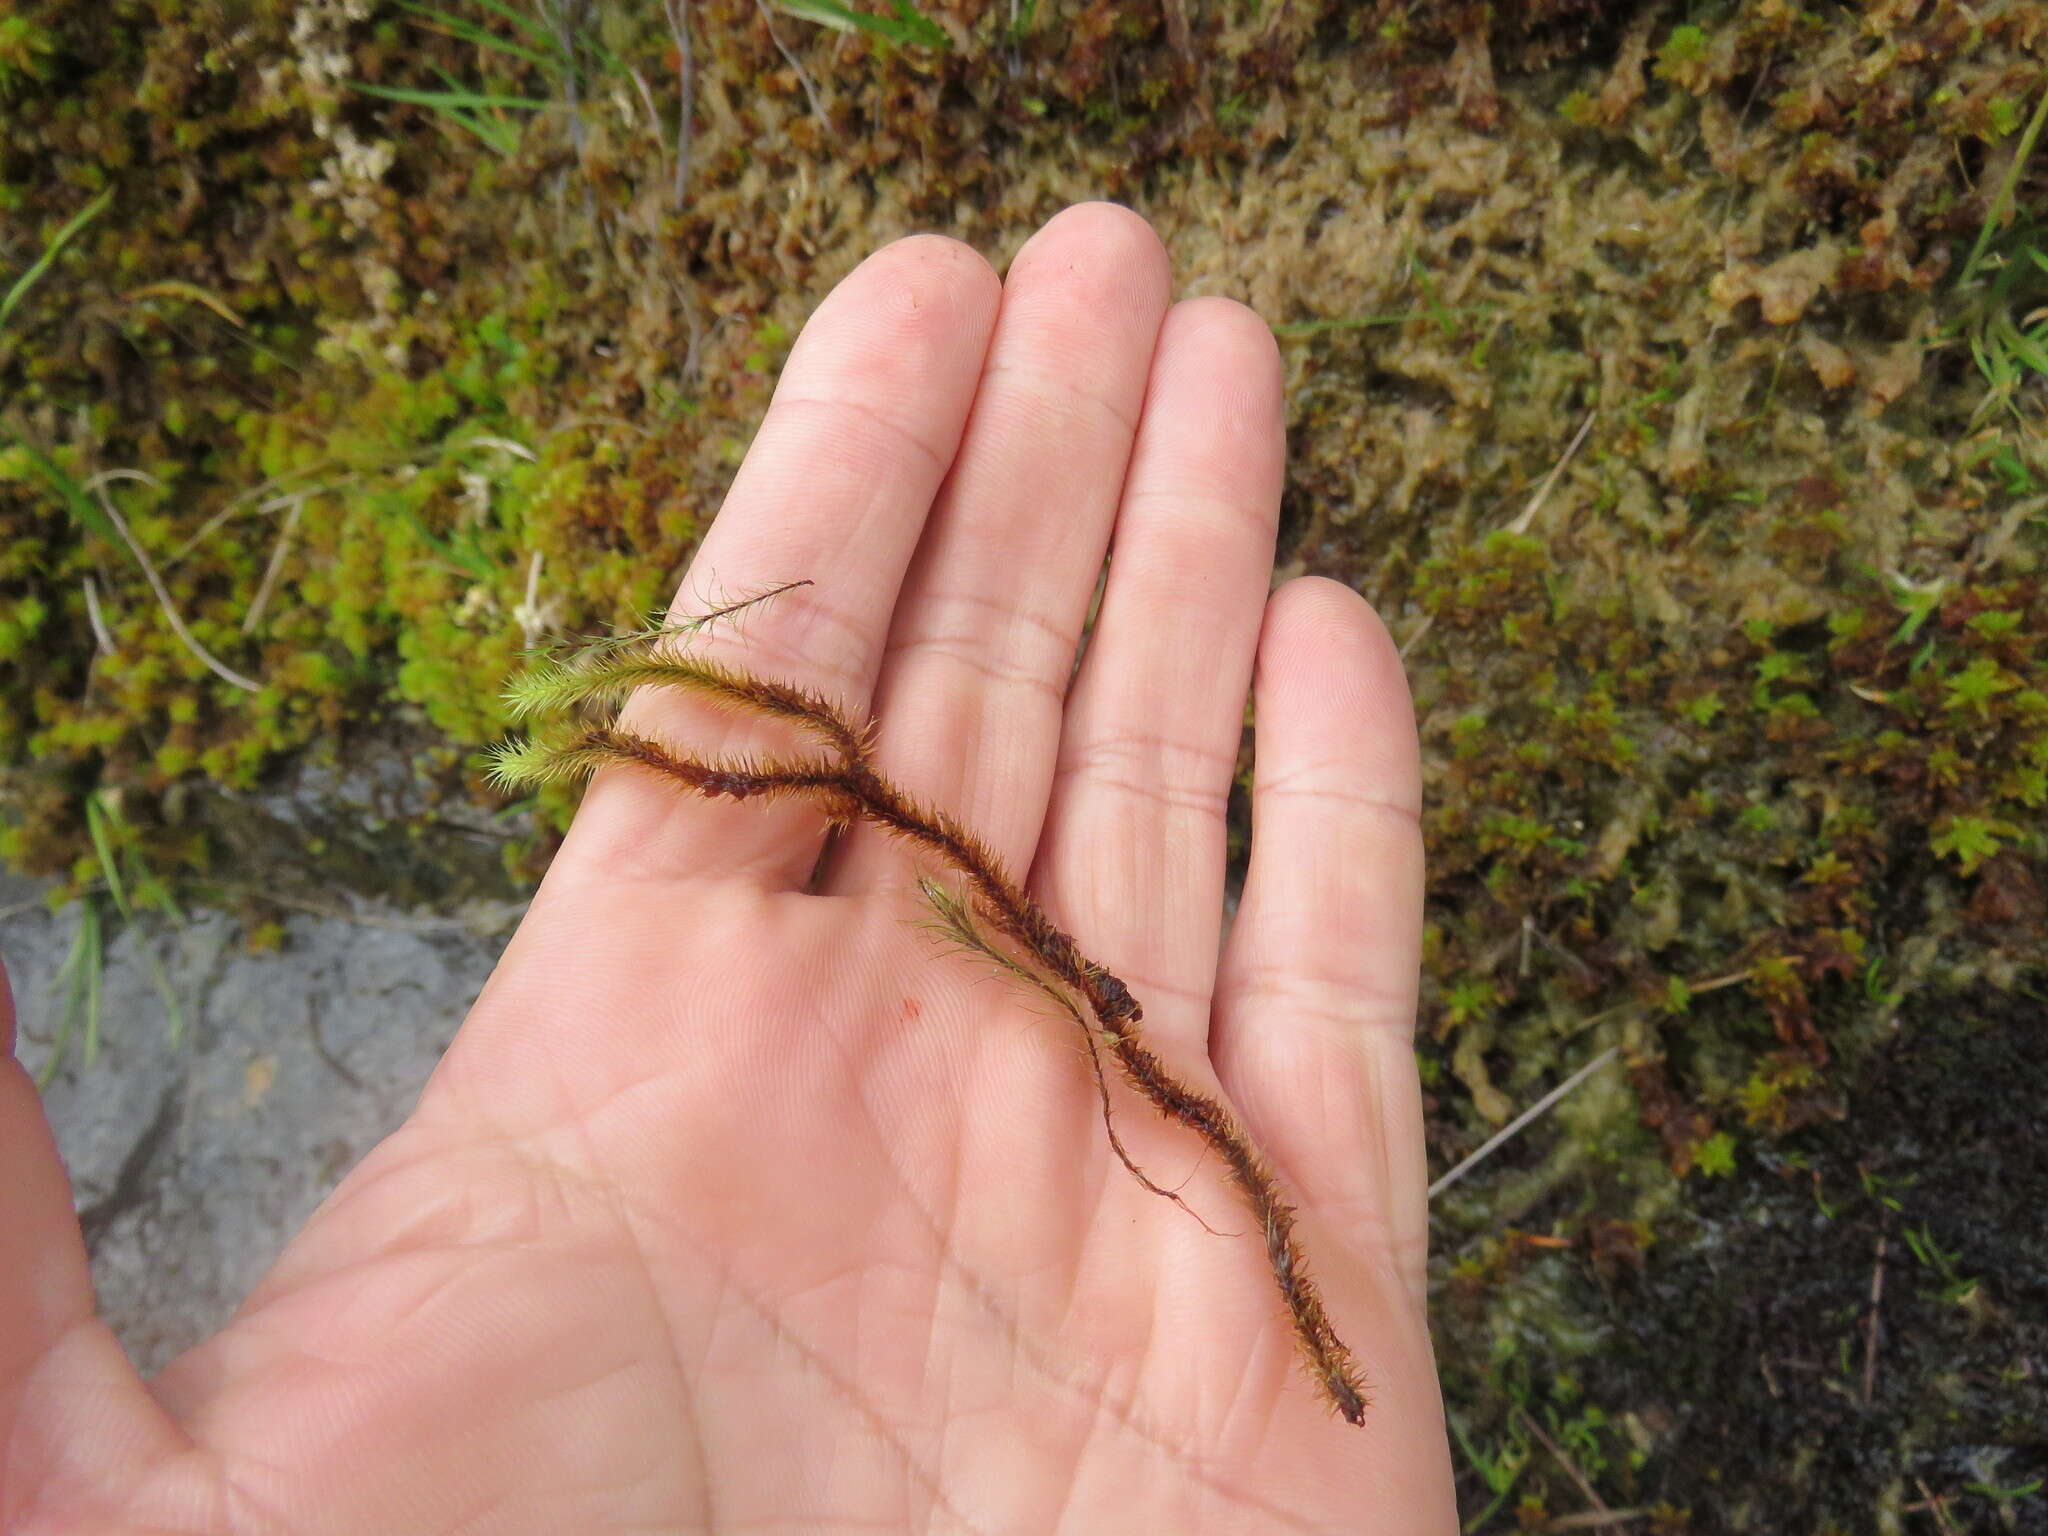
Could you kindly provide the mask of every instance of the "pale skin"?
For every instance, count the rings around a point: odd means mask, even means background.
[[[908,850],[864,827],[832,842],[809,807],[697,801],[630,769],[598,778],[524,923],[409,1120],[344,1180],[227,1327],[145,1383],[97,1318],[70,1192],[32,1085],[10,1058],[0,1082],[0,1521],[8,1533],[877,1532],[1454,1532],[1457,1521],[1424,1309],[1425,1169],[1412,1041],[1420,936],[1419,768],[1411,709],[1395,647],[1359,597],[1317,578],[1269,589],[1284,449],[1280,363],[1266,326],[1228,300],[1171,301],[1166,254],[1135,214],[1087,204],[1053,218],[999,279],[974,251],[933,236],[888,245],[841,282],[801,334],[762,428],[685,584],[682,609],[803,577],[811,581],[703,642],[718,658],[813,688],[880,722],[879,768],[981,833],[1091,955],[1127,981],[1166,1062],[1235,1109],[1302,1210],[1302,1243],[1373,1398],[1362,1429],[1341,1422],[1302,1372],[1256,1236],[1196,1140],[1119,1085],[1115,1111],[1133,1157],[1222,1234],[1141,1188],[1113,1159],[1072,1027],[921,930]],[[1225,811],[1248,688],[1258,719],[1253,851],[1242,905],[1224,940]],[[633,726],[707,752],[790,742],[669,695],[632,702]],[[1073,661],[1110,541],[1108,585],[1078,672]]]

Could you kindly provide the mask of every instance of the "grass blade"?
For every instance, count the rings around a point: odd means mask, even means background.
[[[363,93],[405,103],[425,106],[445,112],[470,111],[491,108],[508,108],[538,111],[550,108],[554,104],[546,99],[458,90],[430,91],[399,87],[384,87],[355,82],[352,88]]]
[[[81,913],[80,925],[64,960],[53,978],[52,991],[62,990],[63,996],[49,1056],[35,1077],[38,1091],[47,1089],[62,1064],[81,1014],[85,988],[84,971],[87,932],[86,923],[91,910],[90,898],[86,898]]]
[[[544,99],[468,91],[460,88],[443,91],[377,86],[351,81],[352,88],[368,95],[433,109],[446,120],[469,132],[502,158],[509,158],[518,150],[519,130],[513,124],[496,121],[481,115],[487,109],[545,110],[555,104]]]
[[[776,8],[787,14],[843,32],[862,34],[888,45],[897,46],[921,45],[936,48],[946,48],[950,40],[943,29],[906,0],[893,0],[894,17],[885,17],[853,9],[837,0],[776,0]]]
[[[132,910],[122,883],[108,827],[109,817],[103,806],[101,793],[96,791],[86,799],[86,816],[89,834],[103,878],[120,914],[124,919],[132,917]]]
[[[2004,217],[2021,174],[2029,160],[2048,117],[2048,89],[2044,89],[2041,98],[2016,147],[2014,156],[1958,280],[1960,285],[1967,286],[1974,277],[1992,242]]]
[[[1283,323],[1270,327],[1277,338],[1290,339],[1346,330],[1404,325],[1413,321],[1427,319],[1439,322],[1477,317],[1497,312],[1494,306],[1471,306],[1459,308],[1409,311]]]
[[[32,288],[42,278],[70,240],[110,204],[115,191],[110,187],[65,224],[45,247],[41,255],[11,286],[0,302],[0,326],[4,326],[9,316]]]
[[[543,23],[525,15],[499,0],[475,0],[482,8],[502,18],[526,35],[531,40],[552,53],[557,51],[556,37]]]
[[[414,14],[428,18],[434,25],[430,28],[480,47],[518,58],[546,71],[553,72],[559,68],[559,61],[552,49],[545,54],[509,40],[475,23],[429,6],[407,3],[401,0],[402,8]]]
[[[78,938],[72,941],[72,951],[63,963],[73,972],[62,1003],[67,1025],[60,1033],[69,1039],[73,1020],[82,1016],[86,1025],[86,1066],[100,1060],[100,970],[105,957],[100,926],[100,902],[85,896],[78,910]]]
[[[123,543],[112,521],[76,481],[57,464],[26,441],[16,440],[30,463],[65,504],[73,519],[84,529],[97,534],[113,544]]]
[[[87,900],[81,916],[82,968],[85,987],[84,1008],[84,1062],[87,1067],[94,1065],[99,1053],[101,1033],[101,989],[104,953],[101,914],[97,903]]]

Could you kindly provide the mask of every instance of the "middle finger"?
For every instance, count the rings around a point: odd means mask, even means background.
[[[1012,264],[965,437],[907,578],[877,686],[878,766],[915,796],[964,820],[1019,875],[1037,841],[1045,810],[1075,651],[1112,525],[1171,283],[1165,251],[1142,218],[1114,205],[1090,204],[1066,210],[1033,236]],[[907,878],[900,853],[877,831],[859,826],[844,839],[821,885],[843,893]]]

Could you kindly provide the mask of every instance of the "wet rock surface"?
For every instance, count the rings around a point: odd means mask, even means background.
[[[481,903],[459,917],[417,916],[335,895],[331,915],[303,913],[286,918],[284,946],[275,953],[249,954],[238,921],[220,912],[125,927],[107,946],[101,980],[99,1060],[86,1068],[76,1042],[45,1094],[92,1257],[101,1308],[144,1372],[155,1370],[226,1319],[290,1237],[348,1169],[403,1119],[496,960],[517,909]],[[33,902],[36,886],[0,880],[0,947],[12,978],[21,1026],[20,1055],[32,1073],[47,1060],[59,1006],[57,978],[81,920],[76,906],[54,915]],[[149,957],[153,952],[180,1003],[187,1037],[175,1045]]]

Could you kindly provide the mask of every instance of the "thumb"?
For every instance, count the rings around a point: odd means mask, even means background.
[[[0,1295],[0,1530],[23,1530],[40,1513],[104,1514],[145,1469],[179,1444],[176,1432],[156,1406],[109,1331],[96,1320],[87,1256],[65,1172],[35,1084],[13,1055],[14,1012],[4,966],[0,964],[0,1042],[8,1049],[0,1067]]]

